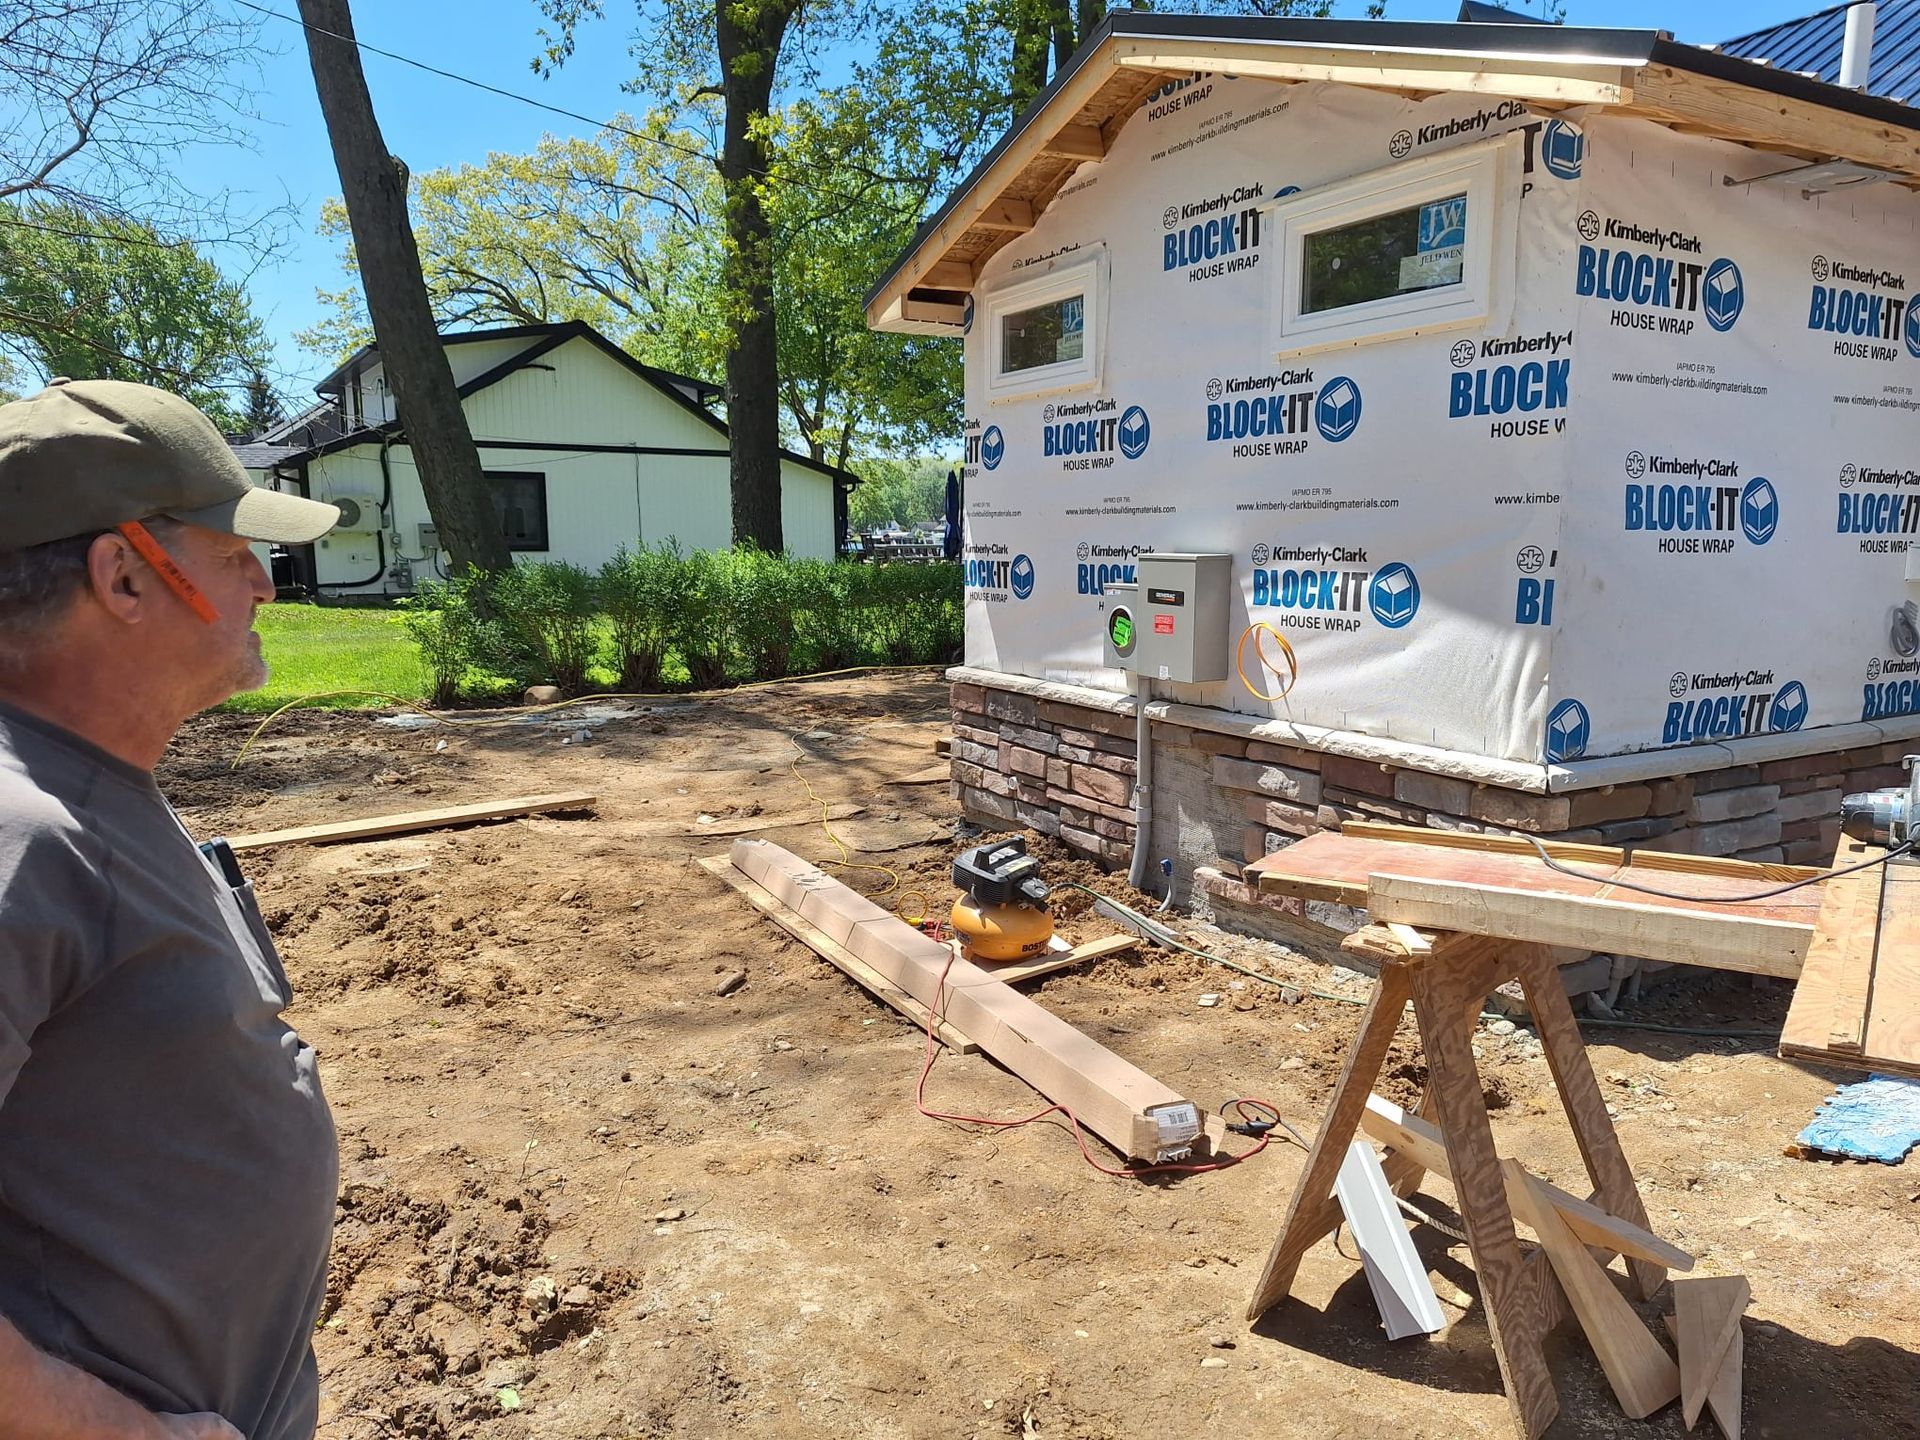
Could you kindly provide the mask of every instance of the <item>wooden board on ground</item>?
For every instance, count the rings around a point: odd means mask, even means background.
[[[1014,984],[1138,948],[1141,942],[1140,937],[1133,934],[1116,934],[1070,947],[1061,942],[1046,955],[1031,960],[1006,962],[978,961],[979,966],[1003,983]]]
[[[1679,1354],[1684,1420],[1690,1430],[1707,1402],[1751,1298],[1749,1282],[1742,1276],[1688,1278],[1674,1282],[1675,1332]]]
[[[1920,1079],[1920,866],[1895,862],[1823,882],[1823,905],[1780,1040],[1780,1056]],[[1884,848],[1842,837],[1834,860],[1837,869],[1883,856]]]
[[[1570,875],[1549,868],[1535,856],[1322,831],[1247,866],[1248,877],[1263,891],[1366,908],[1372,876],[1385,875],[1452,886],[1449,899],[1460,902],[1469,888],[1500,892],[1501,925],[1482,930],[1453,902],[1431,908],[1408,901],[1374,918],[1561,946],[1580,946],[1767,974],[1796,974],[1819,913],[1820,891],[1815,885],[1760,903],[1718,898],[1738,896],[1770,884],[1763,870],[1751,874],[1690,874],[1662,882],[1695,898],[1680,900],[1652,896],[1618,886],[1616,880],[1646,880],[1638,865],[1606,862],[1588,874]],[[1670,952],[1674,935],[1694,936],[1695,955]],[[1556,897],[1591,903],[1554,906]]]
[[[889,785],[915,785],[949,781],[952,777],[951,764],[943,762],[885,782]]]
[[[236,853],[281,845],[343,842],[540,813],[591,810],[597,797],[588,792],[563,792],[387,815],[230,837],[228,843]]]
[[[770,919],[888,1005],[903,1014],[924,1032],[928,1015],[926,1007],[755,882],[735,868],[726,854],[696,859],[696,865],[731,886]],[[976,1054],[981,1047],[946,1021],[935,1021],[935,1036],[948,1048],[959,1054]]]
[[[1742,1331],[1736,1326],[1707,1395],[1707,1407],[1727,1440],[1741,1440],[1741,1414],[1743,1390],[1744,1347]],[[1669,1315],[1663,1317],[1669,1336],[1679,1343],[1679,1326],[1676,1317]]]

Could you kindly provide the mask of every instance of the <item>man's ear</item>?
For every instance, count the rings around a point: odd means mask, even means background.
[[[119,534],[105,533],[96,538],[87,552],[87,579],[90,596],[123,623],[138,623],[140,611],[156,579],[138,558],[129,543]]]

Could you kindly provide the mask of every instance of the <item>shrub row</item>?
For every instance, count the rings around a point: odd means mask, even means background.
[[[525,563],[493,576],[476,570],[452,581],[426,583],[406,605],[405,624],[433,678],[436,705],[497,692],[503,679],[517,685],[548,683],[572,694],[592,686],[646,693],[677,685],[699,689],[863,665],[937,663],[957,658],[963,635],[962,575],[959,565],[879,565],[786,558],[748,547],[686,554],[669,544],[621,552],[596,573],[564,562]]]

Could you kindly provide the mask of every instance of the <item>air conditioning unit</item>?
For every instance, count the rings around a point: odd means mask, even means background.
[[[341,519],[336,529],[345,532],[374,532],[385,528],[379,489],[375,486],[357,485],[351,482],[329,481],[321,484],[317,498],[332,504],[340,511]]]

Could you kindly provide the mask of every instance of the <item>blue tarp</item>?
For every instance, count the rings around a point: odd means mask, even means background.
[[[1920,1081],[1877,1075],[1865,1081],[1840,1087],[1797,1138],[1801,1146],[1844,1157],[1897,1164],[1920,1142]]]

